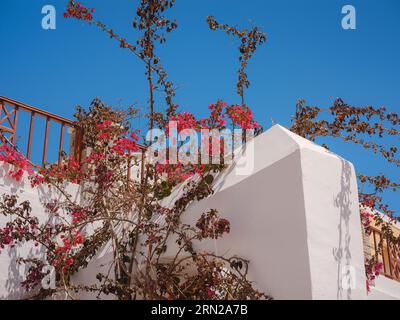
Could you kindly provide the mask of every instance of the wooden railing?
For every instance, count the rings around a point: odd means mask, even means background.
[[[52,146],[51,150],[57,152],[56,157],[59,163],[62,159],[64,151],[67,155],[72,156],[78,160],[80,159],[82,142],[82,134],[76,127],[74,122],[70,120],[29,105],[17,101],[6,97],[0,96],[0,130],[7,139],[9,141],[20,149],[29,160],[31,160],[33,150],[38,151],[40,145],[42,150],[41,157],[34,162],[35,165],[42,166],[47,162],[49,147],[49,132],[50,126],[58,125],[58,148]],[[44,127],[40,137],[34,138],[34,133],[37,133],[38,129],[35,129],[35,123],[39,120],[44,121]],[[67,133],[69,133],[69,146],[64,149],[64,141]],[[25,150],[21,147],[20,140],[25,140]],[[23,115],[25,116],[24,123],[20,120]]]
[[[23,153],[25,157],[33,163],[37,167],[43,167],[48,161],[50,151],[57,154],[50,154],[52,163],[55,159],[60,164],[64,155],[71,156],[78,161],[81,160],[83,148],[83,132],[77,127],[75,122],[40,109],[17,101],[6,97],[0,96],[0,143],[9,143]],[[139,144],[140,160],[140,179],[143,180],[145,167],[145,157],[146,147]],[[58,125],[54,134],[52,135],[53,145],[49,149],[49,144],[50,126]],[[44,121],[41,134],[39,138],[35,138],[34,135],[41,131],[35,124],[38,120]],[[131,161],[128,159],[127,168],[127,178],[131,180]],[[69,134],[69,143],[65,146],[66,134]],[[32,161],[32,153],[34,152],[36,156],[36,161]],[[21,121],[21,115],[25,115],[24,121]],[[25,149],[21,146],[25,143]]]
[[[394,244],[390,244],[383,236],[382,232],[376,228],[372,228],[371,234],[368,240],[373,242],[374,254],[376,259],[383,264],[383,274],[387,277],[400,282],[400,249],[398,245]]]

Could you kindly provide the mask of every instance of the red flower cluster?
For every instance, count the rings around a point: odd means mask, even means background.
[[[82,213],[79,211],[75,211],[77,212],[72,213],[72,224],[74,224],[74,225],[78,223],[82,220]]]
[[[214,290],[210,288],[207,288],[206,291],[207,295],[209,298],[213,298],[216,294]]]
[[[64,163],[59,166],[57,165],[53,165],[52,167],[48,172],[48,176],[50,177],[54,177],[61,182],[66,180],[64,179],[66,179],[72,183],[78,183],[82,180],[83,176],[83,169],[80,163],[73,158],[68,158]]]
[[[44,183],[45,183],[46,180],[45,177],[40,174],[36,174],[29,177],[30,179],[31,187],[33,188],[38,186]]]
[[[81,235],[79,231],[77,231],[69,237],[69,238],[63,235],[62,234],[61,238],[63,245],[56,248],[55,253],[56,257],[53,261],[53,266],[57,268],[61,268],[62,272],[67,272],[68,268],[74,263],[73,253],[75,249],[84,243],[85,239],[83,235]]]
[[[240,126],[243,129],[256,129],[260,126],[258,124],[254,119],[253,112],[246,106],[232,105],[227,108],[227,114],[230,119],[236,124]]]
[[[5,246],[13,246],[15,241],[13,236],[14,230],[13,226],[11,225],[0,230],[0,248],[4,250]]]
[[[371,229],[370,227],[371,223],[374,219],[374,215],[364,209],[367,208],[374,209],[376,203],[376,199],[367,196],[364,197],[360,203],[360,212],[361,222],[367,235],[371,234]],[[371,290],[370,288],[373,284],[375,280],[381,273],[383,268],[383,264],[377,261],[375,257],[369,259],[365,258],[366,280],[366,286],[368,294]]]
[[[14,169],[10,170],[8,173],[12,178],[19,182],[21,181],[23,176],[24,172],[31,174],[33,173],[30,162],[20,153],[13,148],[5,144],[0,147],[0,161],[3,161],[13,165]]]
[[[210,117],[199,120],[196,119],[194,115],[188,112],[179,113],[176,115],[171,117],[170,121],[177,121],[177,131],[179,132],[185,129],[192,129],[196,130],[205,129],[223,129],[226,125],[226,116],[233,121],[234,125],[238,125],[241,129],[255,129],[259,128],[259,124],[254,119],[253,112],[246,106],[232,105],[227,107],[226,103],[222,101],[219,101],[214,104],[210,104],[208,108],[211,112]],[[169,126],[167,123],[167,136],[169,133]]]
[[[92,163],[93,162],[98,162],[105,159],[106,158],[105,154],[97,152],[92,152],[89,156],[85,158],[85,162],[88,164]]]
[[[163,175],[161,174],[166,174],[168,178],[168,180],[174,183],[178,183],[182,182],[192,176],[194,174],[190,174],[186,168],[184,167],[182,163],[180,163],[173,165],[169,164],[167,159],[167,164],[156,164],[156,170],[158,174]]]
[[[238,126],[242,129],[255,129],[259,128],[259,124],[255,121],[253,113],[250,108],[246,106],[234,105],[228,106],[224,101],[219,101],[214,104],[210,104],[208,108],[211,112],[210,117],[205,119],[201,120],[202,127],[211,129],[216,128],[222,129],[226,124],[226,115],[231,121],[232,119],[233,124]]]
[[[93,19],[92,13],[95,11],[93,8],[87,8],[81,5],[80,2],[70,1],[69,1],[67,5],[67,10],[64,14],[64,18],[75,18],[79,20],[92,21]]]
[[[113,146],[111,147],[111,151],[121,156],[125,155],[126,150],[129,153],[138,151],[139,149],[137,142],[140,139],[134,131],[129,138],[125,136],[121,138],[117,138],[113,143]],[[109,141],[113,140],[116,136],[120,136],[119,128],[114,127],[112,121],[108,120],[96,125],[96,127],[99,131],[97,138],[101,141]],[[88,157],[87,162],[96,161],[100,160],[105,159],[106,155],[99,153],[93,153]]]
[[[194,115],[188,112],[182,112],[184,113],[179,113],[175,116],[171,116],[170,121],[176,121],[177,123],[177,131],[179,132],[185,129],[191,129],[198,130],[200,127],[199,121],[196,119]],[[167,136],[169,133],[169,124],[167,124],[166,128],[167,132]]]
[[[229,106],[224,102],[220,100],[218,102],[210,104],[208,108],[211,112],[209,117],[197,120],[195,116],[188,112],[179,113],[176,115],[171,117],[169,121],[176,121],[178,133],[185,129],[191,129],[200,132],[201,129],[224,129],[226,126],[226,120],[227,118],[231,119],[234,126],[238,126],[242,129],[255,129],[259,128],[259,124],[254,119],[252,111],[246,106],[233,105]],[[159,174],[167,174],[170,181],[177,182],[181,182],[197,173],[201,175],[204,173],[205,167],[204,165],[196,165],[192,164],[184,166],[181,164],[175,164],[171,165],[167,163],[157,165],[156,169]],[[201,144],[208,144],[209,154],[224,154],[224,139],[214,144],[211,138],[206,136],[202,136]],[[166,135],[169,136],[171,134],[170,129],[170,122],[166,126]],[[176,139],[174,136],[172,139]]]
[[[165,164],[156,164],[156,170],[159,175],[166,174],[168,178],[168,180],[174,184],[182,182],[196,174],[203,176],[205,172],[206,166],[201,164],[192,164],[184,165],[181,163],[174,164],[170,164],[167,159]]]
[[[361,221],[363,225],[364,229],[365,228],[367,232],[369,227],[373,218],[373,215],[370,213],[364,210],[360,210]]]
[[[84,208],[77,208],[71,213],[72,219],[72,225],[75,225],[83,221],[89,216],[90,212],[88,209]]]
[[[366,285],[367,291],[369,294],[371,290],[370,288],[377,276],[378,277],[381,273],[383,268],[383,264],[379,262],[376,262],[374,258],[373,258],[369,260],[367,259],[365,260],[366,274],[367,279],[366,281]]]
[[[132,140],[129,138],[122,138],[117,140],[113,146],[112,145],[111,151],[116,153],[121,156],[125,155],[126,150],[128,154],[132,152],[136,152],[140,150],[136,142],[139,139],[134,135],[132,133],[132,136],[136,141]]]
[[[96,129],[99,130],[97,137],[100,140],[109,140],[113,138],[115,134],[114,129],[112,126],[112,121],[108,120],[105,121],[96,125]]]
[[[211,110],[210,118],[205,119],[201,119],[201,123],[203,128],[213,129],[214,128],[221,128],[225,126],[226,125],[225,114],[223,113],[225,108],[227,104],[225,102],[219,101],[215,104],[210,104],[208,108],[210,110]]]
[[[37,230],[37,221],[33,219],[28,223],[17,225],[11,223],[7,223],[6,227],[0,229],[0,248],[3,249],[7,246],[13,247],[19,241],[28,240],[34,236]]]
[[[364,195],[362,200],[360,204],[365,207],[368,207],[372,209],[375,208],[376,203],[376,199],[372,197],[369,195]]]
[[[39,173],[31,176],[30,177],[31,186],[35,187],[41,184],[51,181],[57,183],[62,183],[67,180],[72,183],[79,183],[83,179],[84,175],[84,171],[82,165],[72,157],[67,159],[60,165],[56,164],[52,164],[45,168],[40,168]]]

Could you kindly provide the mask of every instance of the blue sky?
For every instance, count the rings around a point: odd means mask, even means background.
[[[210,32],[204,19],[211,14],[221,21],[245,27],[258,25],[267,33],[267,42],[258,51],[250,63],[248,74],[251,82],[247,103],[255,112],[256,117],[267,129],[271,124],[271,118],[288,127],[298,99],[303,97],[311,105],[329,106],[336,97],[342,97],[348,104],[384,106],[395,112],[400,112],[400,2],[396,0],[350,0],[346,1],[334,0],[273,1],[265,0],[205,0],[199,1],[177,0],[174,10],[168,15],[177,19],[180,28],[169,36],[167,43],[158,52],[171,78],[179,88],[176,99],[182,110],[187,110],[204,117],[209,103],[221,98],[230,103],[239,102],[235,89],[237,61],[237,42],[218,32]],[[99,96],[108,104],[125,106],[136,102],[144,108],[146,104],[146,84],[141,62],[127,51],[118,48],[117,44],[97,29],[81,22],[61,17],[67,0],[1,0],[0,37],[2,43],[0,65],[0,94],[13,98],[66,117],[71,118],[77,104],[87,106],[94,97]],[[138,1],[128,0],[109,1],[103,0],[81,0],[84,5],[96,8],[95,16],[130,40],[138,36],[130,26]],[[374,174],[385,172],[399,180],[398,169],[387,165],[378,158],[350,144],[334,143],[332,149],[353,162],[360,172]],[[48,3],[57,8],[57,29],[48,31],[41,29],[41,8]],[[352,4],[357,10],[357,30],[343,30],[341,26],[341,8],[346,4]],[[389,193],[388,199],[393,206],[400,208],[398,196]]]

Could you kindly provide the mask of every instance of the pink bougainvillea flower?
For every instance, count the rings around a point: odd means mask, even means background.
[[[0,147],[0,160],[10,164],[15,167],[8,172],[9,176],[16,180],[17,182],[21,181],[24,174],[26,171],[29,175],[33,174],[32,166],[28,159],[27,159],[19,152],[12,147],[4,144]]]

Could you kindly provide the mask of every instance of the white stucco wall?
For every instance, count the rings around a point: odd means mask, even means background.
[[[24,244],[13,248],[8,248],[1,251],[0,256],[0,299],[18,299],[26,297],[26,292],[21,288],[20,284],[25,278],[27,271],[25,265],[17,265],[16,260],[19,257],[27,258],[31,256],[41,256],[42,252],[36,246]],[[13,194],[18,196],[18,202],[29,201],[32,209],[32,213],[36,215],[40,221],[47,221],[49,218],[49,214],[45,212],[42,203],[57,199],[62,199],[62,196],[53,189],[45,187],[32,188],[26,174],[24,176],[21,182],[17,182],[13,179],[9,177],[7,173],[10,169],[10,165],[0,161],[0,197],[4,194]],[[79,201],[79,187],[76,185],[69,185],[67,189],[69,193],[75,197],[76,201]],[[4,227],[8,218],[0,214],[0,227]]]
[[[400,298],[400,284],[382,277],[378,279],[371,295],[367,296],[366,289],[362,238],[358,206],[357,184],[353,165],[345,160],[321,147],[294,134],[281,126],[277,125],[253,140],[253,144],[246,147],[247,152],[237,150],[234,163],[214,180],[215,193],[208,198],[192,204],[184,215],[183,221],[192,223],[207,209],[215,208],[231,221],[231,233],[218,241],[209,241],[196,244],[200,249],[206,249],[230,256],[236,254],[250,260],[249,276],[258,288],[277,299],[373,299]],[[13,261],[17,255],[29,253],[32,248],[19,248],[0,253],[0,298],[19,298],[21,293],[18,284],[22,279],[24,272],[17,269]],[[0,193],[17,193],[24,199],[30,200],[38,216],[46,216],[41,207],[39,199],[51,199],[54,195],[48,190],[32,190],[27,181],[17,185],[5,176],[6,165],[0,171]],[[86,270],[79,272],[74,278],[75,282],[91,284],[100,268],[108,268],[110,250],[106,247]],[[254,169],[246,174],[238,174],[237,169],[244,160]],[[164,200],[164,205],[171,205],[180,193],[178,188],[169,198]],[[172,240],[166,255],[173,255],[174,245]],[[4,221],[4,217],[0,217],[0,227]],[[95,298],[88,294],[81,298]]]
[[[259,288],[270,293],[275,299],[366,299],[364,262],[360,220],[358,210],[358,199],[356,177],[352,164],[321,147],[294,134],[281,126],[277,125],[254,140],[254,154],[237,155],[235,159],[238,164],[242,161],[241,157],[254,158],[254,170],[252,174],[239,176],[235,171],[235,164],[215,180],[215,195],[191,206],[185,215],[186,222],[194,223],[203,212],[210,208],[214,208],[231,221],[231,233],[220,241],[198,244],[220,253],[237,254],[251,261],[249,273]],[[342,287],[347,272],[351,272],[351,285]],[[172,242],[169,250],[174,251]]]
[[[374,286],[371,287],[371,291],[368,295],[368,299],[371,300],[399,300],[400,298],[400,283],[397,281],[388,278],[383,276],[380,276],[376,278]]]

